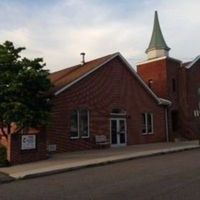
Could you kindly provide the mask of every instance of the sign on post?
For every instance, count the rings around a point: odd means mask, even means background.
[[[27,150],[36,149],[36,135],[22,135],[21,138],[21,150]]]

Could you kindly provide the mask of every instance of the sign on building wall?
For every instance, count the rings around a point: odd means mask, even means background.
[[[22,135],[21,138],[21,150],[27,150],[36,149],[36,135]]]

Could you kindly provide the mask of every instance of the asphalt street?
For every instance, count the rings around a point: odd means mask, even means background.
[[[200,150],[193,150],[189,151],[144,158],[97,167],[90,168],[59,174],[39,178],[16,181],[0,185],[0,200],[30,200],[34,199],[45,200],[58,200],[63,199],[84,200],[109,199],[107,200],[117,199],[121,200],[130,199],[136,199],[174,200],[200,200]]]

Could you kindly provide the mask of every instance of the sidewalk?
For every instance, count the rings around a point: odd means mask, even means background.
[[[40,161],[26,164],[13,166],[4,168],[0,168],[0,172],[7,174],[11,177],[16,179],[36,177],[41,176],[59,173],[83,168],[95,166],[118,162],[144,157],[163,154],[181,151],[193,149],[200,148],[198,141],[189,141],[185,142],[161,143],[148,144],[142,145],[134,145],[125,147],[104,149],[98,150],[92,150],[54,154],[47,160]]]

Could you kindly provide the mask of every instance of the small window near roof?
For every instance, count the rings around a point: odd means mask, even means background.
[[[153,80],[151,78],[150,80],[149,78],[148,83],[149,88],[153,89],[152,88]]]

